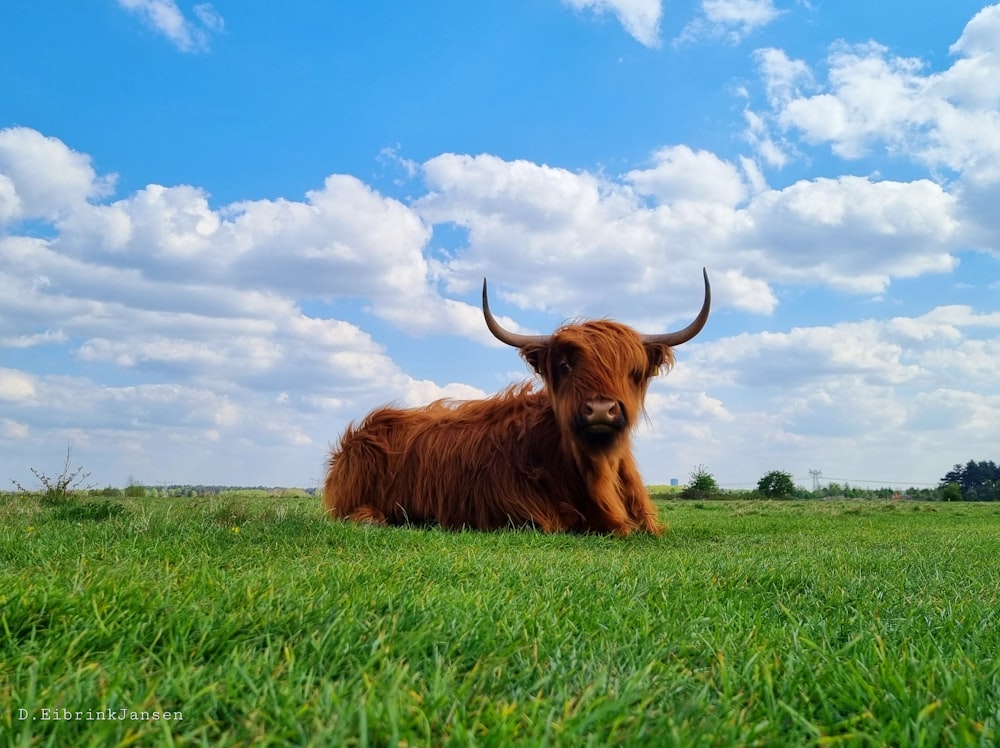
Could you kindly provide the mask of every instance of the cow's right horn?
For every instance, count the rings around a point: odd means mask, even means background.
[[[707,273],[707,269],[703,268],[704,284],[704,298],[702,308],[694,321],[686,327],[677,331],[661,334],[647,334],[642,336],[645,343],[650,344],[665,344],[671,346],[677,346],[694,338],[702,329],[708,320],[711,304],[711,289]]]
[[[486,324],[492,334],[503,343],[521,349],[533,344],[544,344],[549,336],[537,335],[527,335],[511,332],[502,327],[493,316],[489,308],[487,293],[487,281],[484,276],[482,299],[483,312]]]

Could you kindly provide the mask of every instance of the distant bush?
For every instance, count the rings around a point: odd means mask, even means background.
[[[961,501],[963,498],[961,488],[959,484],[955,482],[949,482],[941,488],[941,501]]]
[[[41,503],[46,506],[60,506],[78,499],[78,493],[82,491],[88,491],[94,487],[81,485],[90,476],[90,472],[84,473],[82,466],[71,470],[71,448],[68,446],[63,468],[59,475],[51,477],[33,467],[29,468],[41,485],[39,490]],[[33,493],[24,487],[16,480],[11,480],[20,493]]]
[[[716,498],[721,493],[717,482],[713,475],[710,473],[705,465],[699,465],[689,474],[690,480],[689,484],[682,489],[680,493],[681,498],[688,499],[696,499],[700,500],[705,499]]]
[[[11,480],[21,495],[37,495],[40,504],[51,509],[53,518],[80,521],[100,521],[125,513],[125,506],[105,499],[100,501],[85,501],[83,497],[93,492],[103,496],[121,495],[121,491],[110,487],[94,492],[93,487],[83,485],[84,481],[90,476],[90,472],[84,472],[82,466],[71,470],[71,448],[68,447],[62,471],[54,478],[33,467],[28,468],[40,483],[39,489],[35,491],[28,490],[16,480]]]
[[[791,474],[784,471],[774,470],[764,475],[758,482],[756,491],[768,498],[786,498],[792,496],[795,490],[795,486]]]

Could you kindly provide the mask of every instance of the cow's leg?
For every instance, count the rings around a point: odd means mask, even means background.
[[[634,529],[635,525],[623,500],[618,472],[618,466],[604,458],[596,458],[587,480],[589,496],[592,502],[588,519],[589,529],[601,532],[609,532],[616,536],[627,536]]]
[[[664,529],[659,520],[656,506],[649,496],[648,492],[634,463],[630,458],[626,458],[619,466],[619,474],[624,502],[629,516],[636,528],[640,529],[655,535],[660,535]]]
[[[532,524],[544,533],[561,533],[570,531],[578,528],[581,521],[581,514],[568,502],[560,502],[550,505],[548,497],[543,497],[539,503],[531,513]]]
[[[362,505],[351,511],[345,518],[353,522],[382,525],[388,524],[384,513],[373,507],[366,505]]]

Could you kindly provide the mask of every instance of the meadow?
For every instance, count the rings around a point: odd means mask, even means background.
[[[61,512],[23,494],[0,499],[0,744],[24,746],[209,745],[463,746],[996,745],[1000,737],[1000,504],[863,501],[664,501],[659,505],[671,528],[662,538],[546,535],[526,530],[490,533],[347,525],[323,519],[316,499],[267,499],[235,494],[211,499],[128,499],[124,511]]]

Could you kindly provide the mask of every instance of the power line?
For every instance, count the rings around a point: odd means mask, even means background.
[[[843,478],[832,477],[826,477],[827,480],[836,481],[840,481],[850,483],[874,483],[892,486],[910,486],[915,487],[919,486],[932,487],[937,487],[940,483],[927,483],[907,481],[890,481],[871,479]]]
[[[938,487],[940,483],[930,483],[911,481],[891,481],[872,479],[847,478],[827,476],[822,476],[822,471],[815,471],[820,473],[821,477],[828,482],[840,482],[857,486],[861,484],[878,484],[893,487]],[[755,480],[727,483],[718,483],[719,487],[724,488],[754,487],[758,484]],[[809,474],[814,486],[814,490],[818,490],[818,482],[811,469]],[[803,483],[807,480],[801,476],[793,477],[793,481],[797,483]]]

